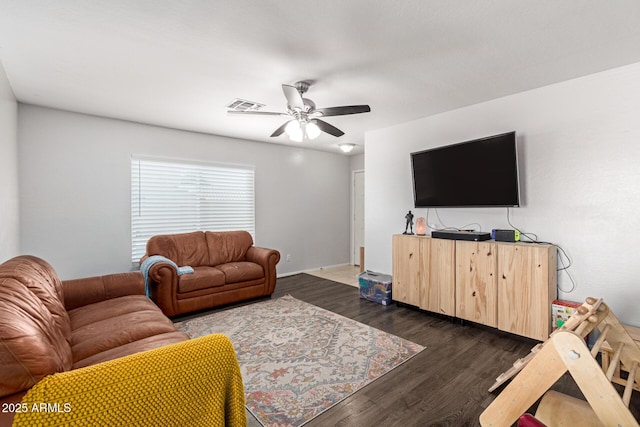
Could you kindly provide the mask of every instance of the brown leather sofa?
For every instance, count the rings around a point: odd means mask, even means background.
[[[47,375],[94,365],[136,353],[187,340],[189,336],[176,330],[172,323],[144,293],[144,282],[140,272],[134,272],[66,281],[61,281],[51,266],[44,260],[31,256],[19,256],[0,265],[0,402],[6,410],[0,413],[0,425],[11,425],[13,415],[11,411],[31,387]]]
[[[260,297],[269,296],[274,292],[276,283],[276,266],[280,259],[280,254],[277,250],[258,247],[254,246],[252,237],[247,231],[227,231],[223,232],[198,231],[189,233],[154,236],[148,240],[145,255],[141,260],[141,267],[148,276],[148,293],[167,316],[173,316]],[[193,273],[179,274],[178,267],[193,267]],[[155,259],[167,258],[149,265],[144,265],[151,257]]]

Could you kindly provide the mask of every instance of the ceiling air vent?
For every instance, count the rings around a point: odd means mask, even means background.
[[[234,111],[239,111],[243,112],[248,111],[256,111],[265,106],[262,104],[250,101],[236,98],[236,99],[232,101],[228,106],[227,104],[227,109]]]

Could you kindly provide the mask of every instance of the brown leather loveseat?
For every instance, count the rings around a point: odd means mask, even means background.
[[[141,260],[141,269],[148,278],[147,287],[148,293],[167,316],[173,316],[259,297],[268,296],[274,292],[276,283],[276,265],[280,259],[280,253],[276,250],[253,246],[252,235],[245,231],[226,231],[222,232],[196,231],[197,232],[153,236],[148,240],[145,255]],[[180,268],[191,267],[187,273],[180,274]]]
[[[172,323],[144,294],[142,275],[136,272],[117,274],[62,282],[52,267],[45,261],[36,257],[26,255],[13,258],[0,265],[0,357],[2,364],[0,374],[0,397],[25,392],[39,380],[49,374],[84,367],[130,354],[185,340],[190,337],[176,330]]]

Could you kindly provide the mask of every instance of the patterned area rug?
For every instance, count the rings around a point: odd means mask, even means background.
[[[214,333],[225,333],[234,344],[243,377],[247,409],[266,427],[300,426],[422,351],[424,347],[288,296],[244,306],[177,323],[176,327],[193,337]]]

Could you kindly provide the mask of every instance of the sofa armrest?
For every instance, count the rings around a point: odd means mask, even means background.
[[[167,262],[157,262],[150,267],[148,273],[148,285],[151,297],[154,301],[161,309],[165,315],[170,317],[179,314],[175,302],[176,296],[178,292],[178,283],[179,277],[176,268]]]
[[[246,426],[246,414],[244,406],[244,394],[241,374],[232,344],[226,336],[218,334],[185,341],[79,369],[47,376],[33,387],[22,400],[23,407],[28,410],[15,414],[14,426],[54,425],[124,425],[183,426]],[[43,411],[43,405],[50,405]]]
[[[265,274],[265,278],[266,294],[271,294],[274,292],[276,283],[276,266],[280,259],[280,254],[277,250],[253,246],[246,251],[246,261],[257,263],[263,267]]]
[[[129,295],[145,295],[143,275],[139,272],[127,272],[79,279],[67,280],[62,282],[63,286],[65,308],[68,310],[109,299]]]

